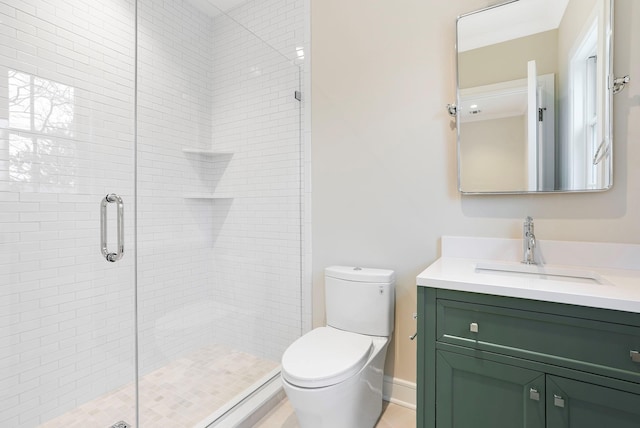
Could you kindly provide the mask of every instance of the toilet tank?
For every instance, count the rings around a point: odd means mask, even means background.
[[[325,297],[327,325],[339,329],[356,333],[377,336],[390,336],[393,330],[394,324],[395,294],[395,273],[391,270],[338,266],[325,267]]]

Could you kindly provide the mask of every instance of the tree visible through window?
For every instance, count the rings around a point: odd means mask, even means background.
[[[20,190],[54,192],[75,187],[77,170],[76,145],[74,138],[74,87],[15,70],[8,70],[9,117],[9,179],[22,185]]]

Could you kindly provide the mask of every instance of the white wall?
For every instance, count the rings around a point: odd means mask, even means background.
[[[539,238],[590,241],[640,242],[640,166],[640,147],[633,143],[640,138],[639,86],[632,84],[615,98],[614,188],[604,193],[544,195],[463,197],[456,191],[456,156],[454,127],[444,107],[455,100],[455,65],[454,42],[455,20],[458,15],[494,3],[484,0],[453,2],[408,0],[404,2],[323,0],[312,4],[313,96],[313,247],[314,322],[318,326],[324,319],[322,269],[331,264],[359,265],[394,269],[398,273],[396,329],[386,373],[410,381],[415,381],[416,343],[407,339],[416,329],[411,317],[416,305],[415,276],[438,257],[441,235],[493,236],[519,238],[524,217],[530,215],[534,217]],[[616,0],[615,75],[629,74],[640,68],[640,54],[634,42],[640,38],[640,6],[635,0]]]
[[[514,80],[522,79],[527,77],[527,65],[530,60],[536,60],[537,73],[541,75],[553,73],[558,74],[558,30],[553,30],[547,31],[463,52],[458,55],[459,65],[459,82],[460,88],[468,88]]]
[[[460,131],[461,136],[460,149],[463,154],[460,159],[460,179],[461,185],[465,192],[481,192],[512,191],[516,189],[523,191],[528,188],[527,175],[527,158],[526,147],[527,119],[525,115],[494,119],[470,121],[461,124]]]

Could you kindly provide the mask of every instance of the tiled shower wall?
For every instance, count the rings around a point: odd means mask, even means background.
[[[221,343],[277,362],[287,345],[301,334],[301,190],[300,103],[293,97],[300,84],[300,68],[295,63],[297,43],[293,34],[302,37],[303,13],[285,0],[275,3],[247,2],[221,15],[199,2],[193,7],[189,2],[140,0],[139,78],[139,245],[140,353],[143,372],[206,343]],[[254,25],[273,20],[273,13],[301,23],[290,27],[291,34],[281,49],[289,52],[291,59],[254,35]],[[208,149],[225,154],[212,156],[182,152],[186,148]],[[234,18],[252,15],[253,23]],[[217,195],[220,199],[206,199],[197,195]]]
[[[134,378],[134,265],[133,238],[134,152],[134,4],[132,0],[74,0],[47,2],[39,0],[2,0],[0,10],[0,426],[17,428],[34,426]],[[99,205],[103,196],[114,191],[124,199],[126,232],[125,257],[119,263],[108,263],[101,257],[99,247]],[[135,406],[133,400],[122,416],[129,419]],[[114,211],[109,207],[109,216],[115,230]],[[115,249],[115,239],[110,235],[111,249]]]
[[[212,342],[211,276],[214,268],[211,263],[213,225],[211,204],[204,201],[185,199],[186,193],[205,193],[214,173],[211,163],[205,158],[184,153],[184,148],[208,148],[211,140],[211,18],[185,1],[138,0],[138,256],[139,345],[140,369],[145,373],[162,365],[178,356]]]
[[[292,1],[269,1],[264,2],[251,1],[229,12],[232,20],[225,16],[215,17],[212,77],[213,91],[213,146],[217,149],[235,153],[216,183],[216,191],[235,197],[230,205],[215,205],[216,219],[222,222],[213,246],[214,282],[214,299],[238,310],[234,315],[221,320],[218,336],[226,343],[243,350],[278,361],[285,348],[300,335],[302,302],[301,239],[301,104],[295,97],[295,91],[300,89],[301,74],[295,47],[302,46],[301,29],[304,23],[302,8],[294,8]],[[266,34],[264,40],[256,38],[253,32]],[[272,33],[264,31],[265,22],[272,26]]]
[[[301,242],[302,246],[302,328],[303,332],[311,329],[311,188],[311,148],[311,121],[310,108],[311,104],[310,71],[310,0],[251,0],[227,12],[232,19],[248,29],[293,64],[300,66],[300,89],[302,93],[300,126],[301,130],[302,167],[300,173],[302,197],[301,218],[303,222]],[[289,100],[290,93],[284,89],[283,100]]]
[[[248,2],[228,12],[233,17],[208,15],[185,0],[139,0],[138,66],[138,281],[140,366],[144,373],[202,345],[219,342],[275,360],[301,332],[301,190],[300,111],[292,92],[301,85],[297,47],[304,46],[304,12],[297,1]],[[133,0],[0,0],[0,339],[0,426],[31,427],[134,379],[134,254],[133,247],[135,44]],[[98,247],[100,198],[113,191],[125,198],[126,252],[123,260],[112,265],[101,258]],[[42,93],[45,89],[64,102],[47,121],[27,118],[20,103],[9,109],[12,87],[24,81]],[[184,148],[216,149],[233,154],[213,157],[182,152]],[[214,192],[230,197],[216,200],[184,197]],[[132,420],[133,404],[123,419]]]

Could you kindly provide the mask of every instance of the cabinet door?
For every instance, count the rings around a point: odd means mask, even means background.
[[[545,375],[539,372],[523,368],[444,351],[437,351],[436,364],[437,377],[436,406],[436,424],[438,428],[543,428],[545,424]]]
[[[547,428],[638,428],[640,424],[640,395],[569,379],[548,375],[547,380]]]

